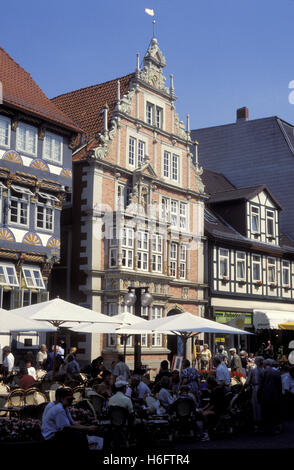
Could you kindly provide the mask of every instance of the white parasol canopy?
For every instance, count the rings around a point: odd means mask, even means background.
[[[250,335],[252,333],[201,317],[192,314],[188,312],[184,312],[179,314],[153,320],[148,321],[147,323],[141,322],[132,326],[127,326],[118,330],[118,332],[123,333],[135,334],[152,332],[163,333],[167,334],[172,332],[177,334],[186,333],[192,334],[193,333],[199,333],[203,332],[208,333],[236,334],[243,335]]]
[[[89,323],[116,323],[111,317],[94,311],[89,309],[66,301],[58,298],[52,300],[39,303],[16,309],[12,311],[14,313],[32,320],[46,321],[58,327],[62,325],[67,326],[71,325],[63,325],[68,322]]]
[[[46,325],[42,322],[39,322],[22,317],[21,317],[10,310],[0,309],[0,331],[3,332],[52,332],[56,331],[56,327],[50,325]]]
[[[92,323],[87,323],[71,327],[71,330],[76,332],[93,333],[103,333],[122,334],[126,334],[130,335],[130,332],[126,333],[122,333],[117,329],[121,328],[139,323],[144,323],[148,321],[131,313],[126,312],[116,315],[110,317],[115,323],[102,324]]]

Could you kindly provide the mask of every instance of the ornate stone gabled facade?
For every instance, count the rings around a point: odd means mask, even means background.
[[[188,117],[186,129],[176,113],[174,88],[172,75],[169,88],[165,86],[163,71],[166,61],[159,48],[157,39],[153,38],[145,55],[141,69],[138,55],[135,73],[109,82],[73,92],[54,99],[55,103],[80,126],[84,126],[87,142],[79,147],[74,154],[74,203],[72,299],[103,313],[111,315],[127,311],[122,299],[130,287],[148,286],[153,298],[152,306],[141,310],[144,318],[153,318],[186,311],[201,316],[204,300],[202,235],[203,231],[203,205],[206,198],[198,167],[193,164],[190,149],[191,142]],[[177,347],[163,335],[142,335],[142,361],[155,366],[168,355],[177,353]],[[91,339],[81,338],[86,342],[78,344],[85,349],[85,353],[94,356],[101,353],[110,359],[122,346],[115,336],[105,335],[99,343],[93,334]],[[129,358],[133,356],[131,337],[127,346]]]

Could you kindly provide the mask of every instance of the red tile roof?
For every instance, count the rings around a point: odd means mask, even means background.
[[[0,80],[2,83],[3,99],[3,103],[9,106],[26,112],[74,131],[79,131],[79,129],[71,119],[64,113],[52,102],[48,98],[39,87],[28,72],[27,72],[16,62],[9,55],[4,49],[0,47]]]
[[[130,83],[135,74],[134,73],[103,83],[76,90],[53,98],[52,102],[56,105],[74,121],[85,133],[85,142],[90,143],[73,157],[73,161],[86,158],[87,151],[91,148],[97,146],[97,133],[102,132],[104,127],[104,116],[99,114],[107,103],[109,107],[108,120],[110,121],[117,102],[117,82],[120,81],[120,96],[126,95],[130,88]]]

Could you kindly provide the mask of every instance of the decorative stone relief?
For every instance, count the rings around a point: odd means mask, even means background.
[[[111,121],[111,127],[109,131],[105,131],[104,134],[98,133],[98,137],[102,143],[102,144],[97,147],[94,151],[94,155],[92,155],[94,159],[104,159],[108,154],[109,150],[109,146],[113,139],[117,131],[117,120],[116,118]]]
[[[116,106],[115,111],[117,111],[121,112],[125,114],[130,114],[133,97],[135,90],[136,89],[132,89],[125,95],[120,99]]]

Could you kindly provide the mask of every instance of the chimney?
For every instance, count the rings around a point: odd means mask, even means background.
[[[236,121],[244,121],[244,120],[248,121],[249,119],[249,111],[247,107],[245,107],[237,109],[236,116]]]

